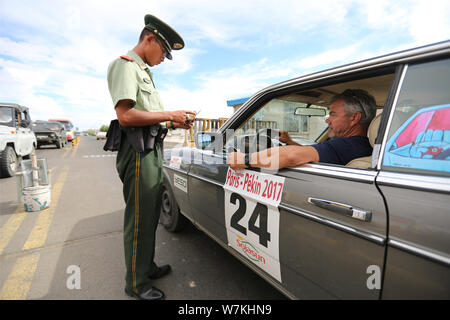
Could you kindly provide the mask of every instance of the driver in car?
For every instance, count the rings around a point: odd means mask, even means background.
[[[289,167],[296,167],[309,162],[320,162],[334,164],[345,165],[355,158],[370,156],[372,152],[372,148],[367,137],[367,130],[376,113],[376,103],[374,97],[364,90],[358,89],[347,89],[343,93],[335,95],[331,100],[329,117],[326,121],[329,128],[328,132],[329,140],[310,146],[302,146],[291,139],[287,132],[280,131],[279,141],[287,144],[250,154],[235,152],[228,154],[227,162],[233,170],[240,170],[251,167],[258,167],[274,170]]]

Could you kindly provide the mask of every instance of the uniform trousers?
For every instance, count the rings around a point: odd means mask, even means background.
[[[157,143],[152,151],[136,152],[124,137],[122,141],[117,157],[116,167],[123,185],[123,192],[125,203],[123,238],[126,268],[126,281],[125,292],[130,293],[140,294],[150,289],[152,285],[149,276],[158,270],[154,260],[156,231],[160,215],[163,176],[162,167],[162,157],[161,144]]]

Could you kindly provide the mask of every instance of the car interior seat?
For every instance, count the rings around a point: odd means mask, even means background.
[[[369,126],[367,135],[370,143],[373,149],[378,132],[381,121],[381,113],[380,113],[372,120]],[[346,166],[350,167],[354,167],[363,169],[367,169],[372,167],[372,156],[366,156],[368,157],[363,157],[354,159],[347,164]]]

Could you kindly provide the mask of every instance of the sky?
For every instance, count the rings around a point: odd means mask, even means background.
[[[202,110],[199,116],[208,118],[229,117],[233,109],[227,106],[227,101],[248,97],[270,85],[314,72],[381,55],[450,39],[450,0],[280,0],[276,1],[254,0],[170,0],[152,1],[130,0],[126,1],[112,0],[0,0],[0,102],[17,103],[29,107],[33,121],[59,117],[70,118],[79,130],[96,129],[116,118],[106,79],[108,66],[112,61],[135,47],[144,25],[144,14],[153,14],[169,24],[183,37],[186,45],[183,50],[173,52],[173,59],[151,68],[155,82],[166,110]]]

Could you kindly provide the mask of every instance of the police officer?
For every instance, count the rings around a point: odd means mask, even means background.
[[[145,15],[145,25],[138,43],[135,48],[111,63],[108,69],[108,85],[120,126],[127,129],[120,142],[116,165],[120,178],[123,183],[123,193],[126,204],[124,216],[124,245],[126,268],[126,283],[125,292],[130,296],[145,300],[155,300],[164,298],[163,292],[152,286],[152,280],[160,278],[171,271],[169,264],[159,267],[154,263],[155,235],[160,213],[162,184],[163,178],[162,169],[161,136],[150,132],[160,132],[163,127],[188,129],[193,125],[188,120],[188,115],[194,112],[184,110],[165,112],[149,68],[159,64],[166,58],[172,60],[171,51],[183,49],[184,42],[180,35],[168,25],[153,15]],[[134,140],[153,138],[151,146],[138,151],[135,145],[148,145],[147,141],[134,141]],[[140,135],[128,135],[129,132],[148,132]]]

